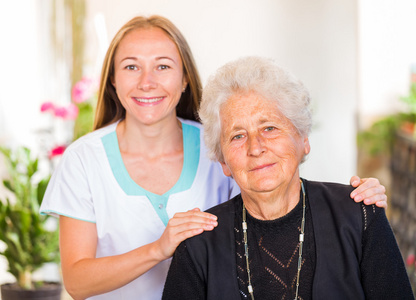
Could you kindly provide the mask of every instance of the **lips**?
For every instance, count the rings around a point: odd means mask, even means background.
[[[162,100],[164,97],[148,98],[138,98],[134,97],[133,99],[140,103],[149,104],[157,102]]]
[[[271,163],[269,164],[265,164],[256,166],[250,169],[250,171],[256,171],[265,169],[273,166],[274,164],[275,163]]]

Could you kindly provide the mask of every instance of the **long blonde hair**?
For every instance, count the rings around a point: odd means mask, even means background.
[[[118,46],[126,34],[136,29],[151,28],[155,27],[163,30],[176,45],[182,61],[184,70],[183,71],[188,83],[186,90],[182,94],[181,98],[176,108],[177,116],[186,119],[197,120],[197,113],[201,98],[202,86],[197,68],[192,53],[188,44],[179,30],[172,22],[165,18],[157,15],[154,15],[147,18],[142,16],[135,17],[126,23],[116,34],[111,42],[106,54],[103,65],[101,75],[99,91],[93,129],[98,129],[125,118],[125,110],[121,103],[111,82],[111,80],[114,75],[114,58]]]

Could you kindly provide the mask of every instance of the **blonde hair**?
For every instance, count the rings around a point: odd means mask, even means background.
[[[199,116],[204,127],[204,137],[208,150],[208,155],[212,160],[223,161],[223,157],[220,144],[221,125],[220,114],[221,106],[232,96],[241,93],[253,92],[277,103],[278,108],[285,117],[289,119],[301,135],[305,136],[309,135],[312,124],[312,117],[309,92],[302,83],[290,73],[277,65],[270,59],[260,57],[248,56],[228,63],[218,69],[215,74],[211,75],[203,91]]]
[[[177,116],[186,119],[197,120],[197,112],[199,108],[202,90],[202,86],[197,68],[192,53],[188,44],[183,36],[176,26],[169,20],[161,16],[154,15],[147,18],[142,16],[135,17],[126,23],[116,34],[110,44],[105,57],[102,69],[96,110],[93,130],[98,129],[124,118],[126,112],[120,101],[112,84],[111,80],[114,75],[114,59],[116,51],[120,43],[127,34],[135,29],[161,28],[176,45],[182,61],[184,70],[184,75],[188,83],[186,89],[182,94],[180,101],[176,108]]]

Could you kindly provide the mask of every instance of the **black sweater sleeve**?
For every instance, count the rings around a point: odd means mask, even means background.
[[[362,205],[364,230],[362,244],[363,242],[363,254],[361,264],[361,269],[362,283],[364,290],[366,299],[414,299],[409,280],[406,271],[403,259],[397,244],[392,230],[386,217],[384,209],[373,206],[366,206]]]
[[[206,299],[206,289],[204,284],[197,272],[189,254],[185,242],[182,242],[175,251],[167,277],[164,288],[162,299],[166,300],[177,299],[185,300]]]

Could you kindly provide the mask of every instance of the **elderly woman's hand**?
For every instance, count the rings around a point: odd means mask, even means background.
[[[350,183],[353,187],[357,187],[352,192],[350,196],[354,199],[355,202],[359,202],[363,201],[367,205],[374,204],[379,207],[387,208],[387,197],[385,194],[386,190],[384,186],[380,184],[379,180],[375,178],[364,178],[360,179],[358,176],[354,176],[350,179]]]

